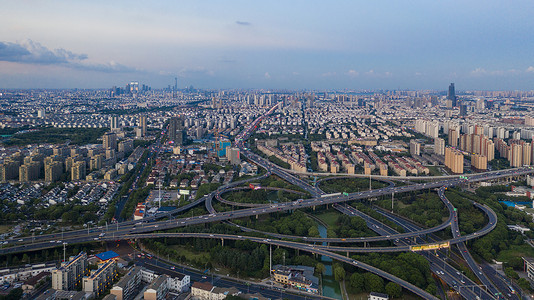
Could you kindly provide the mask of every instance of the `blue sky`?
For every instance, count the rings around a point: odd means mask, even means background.
[[[204,88],[327,89],[432,89],[445,90],[450,82],[455,82],[458,90],[480,89],[495,90],[534,89],[534,2],[530,0],[508,1],[387,1],[383,0],[369,1],[153,1],[43,1],[4,1],[0,13],[0,88],[105,88],[135,80],[157,88],[173,84],[176,75],[180,87],[188,85]]]

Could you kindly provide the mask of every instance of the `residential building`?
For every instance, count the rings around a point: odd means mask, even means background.
[[[410,154],[413,156],[419,156],[420,154],[421,145],[418,141],[414,140],[410,140]]]
[[[116,267],[117,263],[115,259],[110,259],[100,264],[99,268],[91,273],[90,275],[83,278],[83,291],[91,293],[96,297],[100,296],[103,292],[109,288],[113,282],[117,278],[117,274]]]
[[[113,150],[117,149],[117,134],[113,132],[107,132],[107,133],[103,135],[103,148],[106,149],[113,149]]]
[[[165,299],[169,290],[168,287],[167,282],[168,276],[166,275],[160,275],[148,286],[144,293],[144,299],[147,300],[160,300]]]
[[[441,138],[436,138],[434,142],[434,153],[438,155],[445,155],[445,140]]]
[[[134,299],[141,282],[141,266],[135,266],[130,269],[126,275],[121,278],[118,283],[114,285],[110,292],[111,294],[115,295],[117,300],[127,300]]]
[[[84,252],[82,252],[74,257],[70,257],[68,262],[63,262],[60,268],[52,271],[52,288],[56,290],[74,290],[82,284],[83,280],[83,276],[87,274],[88,272],[87,254]]]
[[[459,174],[463,174],[464,161],[464,157],[462,153],[460,151],[453,148],[447,147],[445,150],[445,166],[449,168],[453,173]]]
[[[167,284],[169,291],[178,292],[180,293],[188,291],[190,286],[190,275],[178,274],[174,277],[168,277],[167,282]]]
[[[208,282],[194,282],[192,286],[191,287],[191,296],[195,297],[196,299],[203,300],[212,300],[210,299],[211,291],[214,289],[213,285]]]
[[[86,165],[85,161],[79,161],[74,163],[71,169],[71,180],[75,181],[84,180],[85,180],[86,174]]]
[[[374,292],[371,292],[368,298],[368,300],[389,300],[389,296],[386,294]]]
[[[28,182],[36,180],[39,178],[40,168],[40,163],[36,162],[28,162],[30,163],[25,163],[19,167],[19,181],[22,182]]]

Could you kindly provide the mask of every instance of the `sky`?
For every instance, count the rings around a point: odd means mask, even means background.
[[[311,90],[334,89],[366,90],[387,89],[423,89],[446,90],[450,82],[455,82],[457,90],[533,90],[534,84],[534,0],[507,1],[407,0],[348,0],[324,1],[306,0],[272,1],[230,0],[166,1],[110,1],[34,0],[10,1],[4,0],[0,10],[0,88],[106,88],[125,85],[133,80],[157,88],[173,85],[176,76],[180,88],[192,85],[199,88],[218,89],[304,89]]]

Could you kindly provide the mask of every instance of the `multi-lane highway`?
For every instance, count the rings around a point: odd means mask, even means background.
[[[398,187],[391,185],[385,188],[343,195],[339,194],[326,195],[319,188],[311,186],[306,182],[274,164],[247,150],[244,146],[244,141],[263,117],[259,117],[236,140],[236,145],[242,149],[242,154],[252,161],[266,169],[267,173],[262,178],[274,174],[310,193],[314,197],[307,199],[300,199],[296,201],[241,209],[229,212],[215,212],[211,204],[213,197],[228,189],[258,178],[232,183],[217,190],[185,206],[170,212],[150,217],[140,221],[129,221],[101,227],[84,230],[68,231],[63,233],[33,237],[24,237],[17,240],[11,240],[0,250],[0,254],[14,253],[55,247],[65,243],[80,243],[101,240],[152,238],[168,236],[177,237],[213,238],[224,240],[246,240],[297,249],[327,256],[362,268],[397,283],[425,299],[431,299],[435,297],[414,286],[378,269],[330,251],[345,253],[354,252],[387,252],[410,251],[414,245],[428,246],[435,243],[427,243],[416,238],[451,226],[453,232],[457,229],[457,218],[452,205],[446,198],[442,200],[449,211],[449,218],[437,227],[409,232],[401,234],[390,228],[384,226],[378,221],[369,223],[380,236],[361,238],[312,238],[277,235],[271,234],[272,237],[299,239],[304,242],[271,239],[237,235],[228,235],[201,233],[159,233],[158,231],[199,224],[225,221],[241,218],[322,205],[327,205],[388,195],[428,189],[440,188],[441,193],[445,188],[467,183],[490,180],[512,176],[517,176],[534,173],[531,168],[522,168],[475,174],[466,179],[453,176],[444,177],[441,181],[407,185]],[[497,215],[486,205],[474,204],[488,216],[488,222],[485,227],[474,233],[462,236],[458,234],[442,243],[460,244],[488,233],[496,226]],[[453,268],[437,257],[429,253],[425,254],[438,272],[453,283],[459,278]],[[204,202],[211,214],[193,217],[172,219],[172,215],[182,212]],[[391,240],[398,245],[390,247],[344,247],[330,245],[341,243],[364,243],[384,240]],[[463,295],[485,294],[473,287],[472,294],[464,288]],[[329,242],[327,245],[311,245],[305,242]],[[411,238],[415,238],[416,243],[408,242]],[[169,219],[158,221],[161,217],[169,217]],[[356,214],[354,210],[348,213]],[[339,209],[344,209],[340,204]],[[460,290],[462,285],[458,285]]]
[[[167,216],[171,213],[164,215],[151,217],[141,221],[129,221],[101,227],[84,230],[68,231],[61,233],[49,235],[43,235],[32,237],[26,237],[16,240],[8,240],[8,245],[36,243],[40,241],[65,240],[72,237],[85,237],[86,241],[90,241],[102,233],[118,235],[128,233],[139,233],[205,223],[221,221],[296,209],[356,200],[362,200],[367,198],[420,190],[437,188],[443,186],[447,187],[467,182],[462,179],[451,179],[432,183],[427,183],[408,185],[397,187],[388,187],[376,190],[353,193],[346,195],[324,195],[308,199],[286,203],[281,203],[261,208],[249,208],[227,212],[215,213],[196,217],[159,221],[151,221],[162,216]],[[500,178],[513,175],[520,175],[533,173],[534,171],[529,168],[521,168],[493,173],[485,175],[481,174],[476,177],[474,176],[469,178],[469,182],[481,181]],[[188,208],[201,203],[216,193],[217,191],[206,196],[187,206]],[[476,237],[470,236],[458,237],[458,240],[465,241]],[[9,248],[0,249],[0,254],[7,253],[14,250]],[[495,226],[495,220],[491,219],[489,225]],[[486,233],[490,231],[486,227],[482,233]],[[31,249],[31,247],[24,249],[16,248],[20,251]],[[183,211],[187,208],[180,208],[175,211]],[[375,240],[384,240],[384,238],[380,238],[374,237]],[[346,242],[348,241],[339,239],[337,242]],[[490,211],[489,207],[484,209]],[[238,183],[233,183],[232,187]],[[359,240],[363,242],[366,240]]]

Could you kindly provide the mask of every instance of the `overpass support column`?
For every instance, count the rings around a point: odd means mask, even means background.
[[[313,211],[315,211],[316,210],[316,206],[314,205],[313,207]]]
[[[224,248],[224,240],[225,239],[221,238],[221,243]]]
[[[348,258],[349,256],[349,252],[347,250],[346,255]]]
[[[257,218],[255,219],[258,219],[258,215],[254,216]]]

